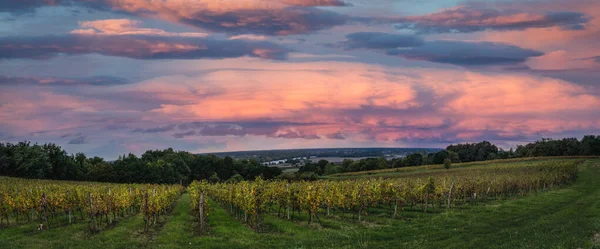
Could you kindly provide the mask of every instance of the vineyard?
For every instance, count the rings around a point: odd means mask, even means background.
[[[260,227],[266,211],[277,210],[276,215],[290,220],[294,220],[294,215],[307,214],[309,224],[321,216],[330,216],[332,212],[351,213],[359,221],[369,213],[369,208],[385,209],[387,206],[390,217],[395,218],[404,206],[419,207],[426,213],[428,209],[445,207],[445,208],[482,201],[524,195],[571,183],[577,178],[578,167],[583,161],[578,161],[548,162],[511,165],[511,164],[474,170],[447,171],[442,174],[424,175],[419,177],[386,179],[378,178],[371,178],[352,180],[306,182],[268,181],[258,179],[253,182],[225,183],[210,184],[205,181],[192,183],[188,189],[195,203],[194,210],[203,209],[198,213],[200,221],[205,222],[207,211],[202,205],[206,195],[217,202],[237,218],[255,228]]]
[[[365,175],[358,178],[337,177],[313,181],[262,180],[214,183],[195,181],[185,188],[179,185],[121,184],[40,180],[0,177],[0,247],[5,248],[398,248],[594,248],[593,236],[600,231],[600,160],[575,158],[531,159],[459,165],[448,170],[440,166],[404,168],[387,177]]]
[[[48,229],[54,226],[62,225],[66,222],[70,224],[77,222],[87,222],[90,231],[98,231],[100,226],[113,224],[117,220],[133,214],[141,213],[145,221],[145,231],[150,226],[155,225],[158,217],[168,211],[184,189],[181,185],[118,184],[79,182],[69,182],[45,180],[30,180],[4,177],[0,177],[0,222],[0,226],[11,226],[11,217],[15,224],[34,222],[39,224],[39,230]]]

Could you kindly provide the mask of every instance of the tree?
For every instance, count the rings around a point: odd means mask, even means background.
[[[239,174],[236,174],[234,175],[225,182],[230,183],[235,183],[239,182],[244,181],[244,177]]]
[[[351,171],[351,166],[354,161],[351,159],[344,159],[342,163],[342,171],[345,172],[351,172],[352,170]]]
[[[336,174],[337,173],[341,172],[341,168],[340,166],[336,166],[330,163],[326,165],[324,171],[324,175]]]
[[[449,151],[456,152],[459,156],[459,160],[462,162],[480,161],[487,160],[493,157],[498,154],[498,147],[494,145],[487,141],[484,141],[479,143],[468,143],[462,144],[450,145],[445,149]]]
[[[422,156],[422,160],[420,165],[426,165],[430,164],[429,158],[428,154],[426,150],[424,150]]]
[[[322,175],[324,172],[325,168],[329,163],[330,165],[329,161],[325,160],[319,160],[317,163],[318,169],[317,174]]]
[[[445,158],[443,162],[445,170],[446,169],[450,169],[452,162],[450,158]]]
[[[380,169],[384,169],[389,168],[389,166],[388,162],[385,157],[382,156],[378,158],[378,164],[377,168]]]
[[[108,163],[103,160],[103,159],[96,157],[98,159],[94,160],[94,159],[90,160],[91,166],[88,174],[89,174],[87,178],[92,181],[109,182],[114,182],[116,178],[116,175],[113,164]]]
[[[68,164],[67,161],[69,160],[66,152],[61,147],[53,143],[49,143],[42,146],[44,152],[48,157],[48,161],[51,165],[52,169],[51,176],[52,179],[67,179],[67,173],[68,169],[67,168]]]
[[[423,161],[423,155],[419,153],[414,153],[410,154],[404,158],[402,164],[406,166],[418,166],[422,165]]]
[[[435,164],[443,164],[445,160],[445,159],[449,157],[449,152],[445,150],[441,150],[433,155],[432,163]]]
[[[207,180],[211,183],[216,183],[220,182],[220,178],[218,176],[216,172]]]
[[[452,159],[451,160],[451,162],[456,163],[460,163],[461,161],[459,156],[458,153],[457,153],[453,151],[448,151],[448,158]]]
[[[600,136],[589,135],[585,135],[581,142],[581,154],[584,155],[600,155]]]
[[[303,166],[299,168],[299,172],[301,173],[306,172],[312,172],[318,175],[323,175],[325,171],[325,167],[330,164],[329,161],[325,160],[320,160],[316,163],[307,162],[304,166]]]
[[[221,179],[229,179],[234,173],[233,171],[234,167],[234,163],[232,158],[228,156],[225,156],[222,161],[221,159],[220,167],[216,169],[216,170],[218,174]]]

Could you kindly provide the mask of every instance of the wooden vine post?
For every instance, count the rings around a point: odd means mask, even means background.
[[[202,191],[200,194],[199,204],[198,202],[199,211],[199,215],[200,227],[201,232],[204,232],[205,230],[205,225],[204,208],[204,194]]]
[[[290,220],[290,195],[291,197],[290,193],[289,184],[290,183],[286,184],[287,200],[286,202],[287,206],[286,204],[287,208],[286,206],[287,214],[287,219]]]
[[[148,210],[148,197],[149,199],[148,193],[145,193],[144,198],[144,202],[143,209],[144,219],[145,223],[144,232],[147,232],[148,230],[149,221]]]
[[[112,201],[110,202],[109,203],[108,212],[111,212],[113,208],[112,207],[112,203],[113,205]],[[112,224],[113,220],[111,219],[114,218],[114,217],[111,218],[110,215],[107,214],[107,215],[109,219],[109,224]],[[108,188],[108,195],[110,199],[111,194],[111,190],[112,189]]]
[[[402,186],[398,186],[398,190],[399,192],[400,193],[396,194],[395,201],[394,211],[393,218],[396,218],[398,210],[398,206],[399,202],[398,194],[400,194],[402,190]]]
[[[448,199],[447,208],[450,209],[451,205],[451,197],[454,186],[454,181],[451,185],[448,195]]]
[[[45,193],[42,193],[42,195],[40,201],[40,214],[43,214],[46,216],[43,218],[42,219],[42,215],[40,215],[40,223],[39,230],[43,230],[43,222],[45,218],[47,226],[48,227],[49,227],[49,223],[47,211],[46,210],[47,198]]]
[[[156,217],[157,213],[156,215],[157,210],[153,210],[153,221],[152,219],[153,224],[151,225],[156,225],[157,215]],[[154,188],[153,191],[153,198],[156,198],[156,188]]]
[[[88,192],[88,198],[90,205],[90,220],[91,224],[90,229],[93,233],[94,232],[98,230],[98,224],[97,226],[96,216],[94,212],[93,202],[92,199],[91,194],[92,193]]]

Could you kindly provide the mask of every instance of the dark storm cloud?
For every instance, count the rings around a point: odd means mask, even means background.
[[[488,8],[480,8],[477,6],[463,6],[454,8],[431,14],[419,16],[414,16],[397,19],[400,23],[396,25],[396,28],[413,30],[419,33],[425,34],[438,33],[466,33],[490,30],[524,30],[530,28],[560,27],[564,29],[584,29],[589,19],[585,14],[578,12],[548,12],[539,14],[523,12],[516,10],[507,10]]]
[[[126,79],[109,76],[97,76],[93,77],[73,78],[45,77],[16,77],[0,76],[0,86],[5,85],[35,85],[58,86],[78,86],[82,85],[99,86],[120,85],[130,83]]]
[[[181,138],[187,136],[197,135],[202,136],[226,136],[230,135],[237,136],[244,136],[249,134],[249,131],[243,127],[237,124],[221,123],[214,123],[194,122],[189,123],[185,123],[177,125],[178,130],[191,130],[187,132],[176,133],[172,135],[177,138]]]
[[[547,77],[559,79],[570,82],[580,85],[585,86],[597,86],[600,81],[600,70],[592,68],[588,69],[576,69],[554,70],[535,70],[528,67],[523,67],[519,68],[510,68],[507,70],[518,72],[523,72],[542,76]],[[598,89],[598,90],[600,94],[600,89]]]
[[[512,10],[492,8],[481,5],[470,4],[426,15],[405,17],[366,17],[350,16],[319,8],[321,6],[351,6],[351,4],[337,0],[284,0],[274,1],[269,6],[263,1],[248,1],[243,6],[233,1],[224,1],[214,4],[208,0],[198,1],[206,4],[198,4],[194,1],[165,0],[161,1],[139,0],[117,1],[107,0],[4,0],[0,5],[0,12],[20,13],[30,11],[38,7],[55,5],[85,7],[91,10],[109,11],[145,17],[150,17],[194,26],[205,30],[235,34],[289,35],[310,33],[349,23],[364,23],[369,24],[396,23],[398,29],[408,29],[423,33],[473,32],[488,30],[523,30],[529,28],[560,27],[564,29],[578,30],[583,29],[590,18],[581,13],[568,11],[539,13],[527,13],[516,10]]]
[[[198,12],[190,17],[180,17],[179,22],[215,32],[222,32],[236,34],[248,34],[246,33],[269,35],[288,35],[309,33],[345,24],[349,21],[347,16],[328,11],[310,7],[289,7],[281,10],[269,10],[267,11],[260,9],[239,10],[234,12],[216,12],[206,11]]]
[[[86,142],[86,137],[84,136],[79,136],[77,137],[72,139],[67,143],[70,144],[85,144]]]
[[[470,132],[467,130],[458,130],[453,133],[441,133],[440,135],[428,137],[409,137],[396,140],[396,142],[401,142],[417,144],[427,143],[432,144],[441,144],[445,145],[468,142],[472,142],[474,140],[467,140],[456,135],[460,132]],[[484,131],[480,131],[478,136],[488,141],[493,141],[494,144],[500,143],[501,144],[506,144],[502,142],[536,140],[539,139],[540,135],[526,135],[525,133],[517,132],[514,134],[505,134],[505,132],[500,130],[488,130]]]
[[[336,132],[338,133],[334,133],[326,135],[326,138],[330,139],[345,140],[345,138],[341,132]]]
[[[302,132],[290,130],[288,127],[293,127],[300,128],[315,125],[319,125],[319,123],[304,123],[290,122],[270,121],[248,121],[207,123],[209,122],[193,122],[178,124],[176,128],[186,132],[175,133],[171,135],[176,138],[181,138],[189,136],[240,136],[238,137],[249,135],[274,137],[289,138],[319,139],[319,137],[313,134],[306,134]],[[333,139],[344,139],[337,136]]]
[[[202,128],[198,133],[198,135],[207,136],[225,136],[230,135],[239,136],[243,136],[248,134],[248,131],[246,130],[242,127],[237,125],[219,124],[217,125],[208,125]]]
[[[338,0],[282,0],[281,2],[286,4],[298,6],[353,6],[353,5],[344,1]]]
[[[397,56],[412,60],[419,60],[467,66],[503,64],[511,64],[524,62],[526,58],[540,56],[544,53],[533,50],[521,48],[510,44],[485,42],[445,41],[446,40],[430,41],[425,42],[422,38],[417,36],[374,32],[359,32],[347,35],[347,40],[333,44],[324,44],[328,47],[343,47],[346,49],[371,49],[378,50],[392,56]]]
[[[440,63],[445,63],[466,66],[488,65],[499,64],[507,64],[524,62],[527,58],[540,56],[544,53],[534,50],[521,48],[517,46],[502,43],[482,42],[446,41],[433,41],[425,43],[423,46],[414,47],[409,49],[391,49],[386,52],[389,55],[399,56],[407,59],[416,60],[422,60]]]
[[[199,5],[193,1],[187,1],[165,0],[161,1],[137,0],[122,1],[100,0],[4,0],[0,5],[0,11],[15,13],[21,13],[45,6],[57,5],[68,6],[79,6],[91,9],[117,12],[146,17],[151,17],[194,26],[199,28],[216,32],[224,32],[234,34],[248,33],[270,35],[284,35],[308,33],[344,24],[349,21],[349,17],[331,11],[315,8],[321,6],[351,6],[351,4],[337,0],[286,0],[274,1],[270,6],[261,1],[250,1],[242,5],[233,1],[214,4],[202,4],[210,1],[201,1]]]
[[[41,59],[50,58],[62,54],[69,55],[90,54],[95,53],[104,55],[124,57],[139,59],[189,59],[212,58],[233,58],[245,56],[256,57],[268,59],[285,59],[289,50],[273,43],[261,41],[235,40],[218,40],[210,38],[196,37],[172,37],[140,35],[60,35],[58,36],[14,37],[0,37],[0,59],[11,59],[20,58]]]
[[[192,130],[187,132],[175,133],[171,135],[175,138],[184,138],[184,137],[197,135],[198,134],[194,131]]]
[[[76,134],[70,133],[66,133],[68,134],[65,134],[59,137],[61,138],[74,137],[78,137],[82,136],[82,133],[74,133]]]
[[[304,132],[291,130],[284,130],[283,132],[276,134],[272,135],[272,137],[282,138],[291,139],[320,139],[320,137],[314,134],[305,134]]]
[[[130,131],[133,133],[161,133],[175,130],[176,125],[172,124],[167,125],[163,126],[162,126],[144,129],[145,128],[137,128],[133,130]]]
[[[347,49],[356,49],[360,48],[373,49],[387,49],[403,47],[410,47],[419,46],[424,44],[423,38],[414,35],[394,34],[378,32],[358,32],[346,35],[347,41],[330,45],[333,46],[339,46],[343,47]]]
[[[146,129],[140,132],[145,133],[160,133],[169,131],[173,131],[175,129],[176,125],[172,124],[170,125]]]
[[[17,13],[15,14],[31,11],[37,8],[44,6],[50,6],[64,4],[66,3],[66,1],[58,0],[2,0],[0,3],[0,12],[6,12]]]

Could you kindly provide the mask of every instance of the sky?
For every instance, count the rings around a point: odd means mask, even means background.
[[[453,0],[1,0],[0,5],[0,142],[27,141],[58,144],[71,153],[79,152],[111,159],[127,153],[140,154],[147,150],[170,148],[198,153],[247,150],[344,147],[444,147],[452,143],[490,141],[506,149],[543,138],[581,137],[586,134],[600,134],[600,0],[485,0],[475,1]]]

